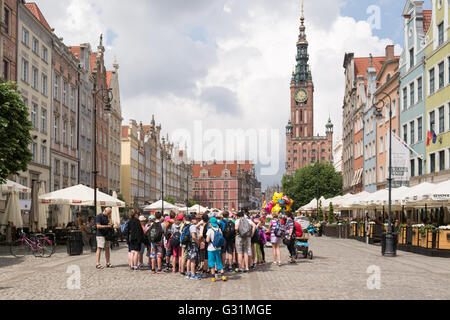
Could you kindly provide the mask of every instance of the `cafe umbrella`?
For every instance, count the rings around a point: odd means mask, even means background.
[[[19,200],[19,191],[17,190],[12,190],[11,194],[8,201],[5,211],[5,214],[2,223],[2,225],[6,225],[9,221],[10,222],[12,223],[14,227],[19,228],[23,228],[23,221],[21,213],[20,205]]]
[[[39,213],[38,226],[38,230],[46,229],[47,228],[48,210],[48,206],[47,204],[39,203],[38,207]],[[44,195],[45,193],[45,191],[43,183],[42,182],[38,193],[38,197]]]

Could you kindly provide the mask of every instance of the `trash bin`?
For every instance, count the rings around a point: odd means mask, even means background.
[[[68,233],[67,246],[67,251],[69,255],[73,256],[77,255],[81,255],[83,252],[83,247],[82,232],[80,231],[71,231]]]
[[[393,239],[393,249],[394,255],[396,255],[398,243],[398,233],[392,233]],[[382,239],[381,243],[382,247],[382,254],[384,257],[386,250],[386,240],[387,234],[385,231],[382,235]]]

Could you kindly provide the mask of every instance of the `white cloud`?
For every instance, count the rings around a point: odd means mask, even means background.
[[[262,178],[265,184],[279,181],[284,170],[285,152],[284,132],[289,116],[290,77],[295,60],[300,13],[299,3],[295,1],[239,1],[235,0],[205,1],[156,1],[136,0],[131,3],[118,0],[70,0],[68,7],[52,0],[37,1],[51,26],[55,27],[58,35],[63,36],[67,45],[89,42],[96,48],[100,32],[106,35],[109,28],[116,36],[106,55],[108,67],[112,64],[113,57],[117,56],[120,67],[121,95],[124,125],[132,118],[149,124],[153,113],[165,132],[172,133],[181,128],[193,132],[192,123],[202,119],[204,129],[218,129],[224,132],[228,128],[278,129],[280,133],[279,161],[280,165],[279,175]],[[342,1],[325,0],[305,2],[305,12],[310,61],[315,87],[315,133],[325,134],[325,123],[330,115],[335,127],[335,140],[341,140],[342,108],[344,89],[344,70],[342,66],[345,52],[354,52],[356,56],[383,55],[385,46],[392,43],[389,39],[380,39],[374,36],[367,22],[339,16],[339,11]],[[227,98],[228,104],[221,105],[216,98],[222,94]],[[211,96],[211,87],[217,90]]]

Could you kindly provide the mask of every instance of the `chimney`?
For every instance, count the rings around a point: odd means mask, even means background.
[[[387,46],[386,47],[386,59],[387,61],[395,59],[394,58],[394,45],[389,45]]]

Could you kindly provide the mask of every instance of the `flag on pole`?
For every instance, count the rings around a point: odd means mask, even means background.
[[[432,130],[427,132],[427,144],[425,145],[430,146],[430,141],[432,141],[434,145],[435,144],[437,140],[437,136],[434,130],[432,128]]]

